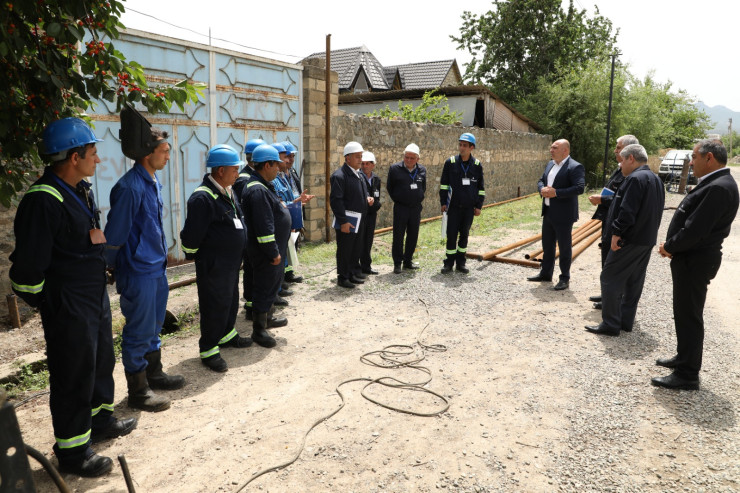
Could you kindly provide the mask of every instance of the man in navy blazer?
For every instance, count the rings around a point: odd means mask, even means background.
[[[528,281],[551,282],[554,269],[556,242],[560,251],[560,278],[554,289],[561,290],[567,289],[569,285],[572,250],[571,236],[573,223],[578,220],[578,196],[584,192],[585,184],[585,169],[581,164],[570,157],[570,144],[566,139],[555,140],[550,148],[551,160],[547,165],[543,174],[538,183],[539,193],[543,199],[542,208],[542,235],[543,257],[540,272],[535,276],[526,278]]]
[[[651,384],[671,389],[699,390],[699,372],[702,366],[704,333],[703,312],[709,283],[717,274],[722,260],[722,243],[729,234],[740,203],[737,184],[726,166],[728,153],[720,140],[701,140],[693,149],[691,164],[699,183],[686,196],[679,205],[668,228],[665,242],[660,244],[659,251],[662,256],[671,259],[670,265],[673,283],[673,309],[677,343],[675,357],[657,359],[656,364],[674,370],[670,375],[652,378]]]
[[[344,148],[345,161],[342,167],[335,171],[331,176],[330,205],[335,217],[335,224],[337,249],[336,253],[337,269],[337,285],[346,288],[354,288],[356,284],[363,284],[366,276],[360,272],[359,263],[362,246],[362,229],[367,218],[368,207],[373,205],[374,201],[373,197],[368,196],[367,183],[360,175],[360,169],[362,161],[363,147],[357,142],[349,142]],[[357,222],[359,216],[359,228],[354,227]]]

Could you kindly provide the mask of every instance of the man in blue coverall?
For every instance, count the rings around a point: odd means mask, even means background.
[[[111,191],[110,202],[111,206],[105,230],[107,241],[106,257],[109,268],[114,268],[121,310],[126,319],[122,335],[122,359],[128,386],[128,406],[154,413],[170,408],[170,399],[156,394],[151,389],[178,389],[185,385],[183,376],[170,376],[162,371],[160,334],[165,315],[169,289],[165,270],[167,262],[167,248],[162,219],[163,201],[161,194],[162,186],[156,175],[156,171],[163,170],[170,157],[170,146],[166,141],[167,133],[157,128],[151,128],[152,143],[157,145],[151,153],[138,161],[116,184]]]
[[[112,374],[115,363],[112,338],[111,317],[105,270],[104,246],[106,239],[100,229],[99,214],[90,185],[84,178],[93,176],[99,159],[95,143],[100,141],[85,122],[77,118],[66,118],[50,123],[43,132],[44,153],[52,163],[28,190],[19,205],[14,224],[16,247],[10,258],[12,264],[9,275],[13,290],[31,306],[39,308],[46,342],[50,385],[49,404],[55,438],[54,451],[62,471],[88,477],[102,476],[112,469],[112,459],[95,454],[90,443],[129,434],[136,426],[137,418],[117,419],[113,418],[114,382]]]

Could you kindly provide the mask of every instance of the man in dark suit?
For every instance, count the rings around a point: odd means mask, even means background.
[[[603,225],[602,244],[610,247],[601,275],[602,311],[602,322],[597,326],[586,326],[587,331],[600,335],[619,336],[621,331],[632,332],[638,303],[641,295],[652,248],[656,244],[658,231],[662,217],[665,196],[662,181],[647,165],[648,157],[643,145],[633,144],[627,146],[621,151],[622,161],[621,171],[625,179],[615,195]]]
[[[699,372],[702,364],[704,333],[703,312],[708,285],[715,276],[720,266],[722,254],[721,249],[723,241],[728,235],[737,212],[739,201],[737,184],[726,167],[727,153],[721,142],[716,140],[702,140],[693,148],[692,159],[693,171],[699,182],[680,203],[669,226],[665,242],[660,244],[659,251],[663,257],[670,258],[673,284],[673,308],[677,341],[677,354],[670,358],[663,358],[656,361],[658,365],[673,369],[669,376],[652,378],[652,384],[671,389],[699,390]]]
[[[632,135],[624,135],[617,139],[614,152],[618,165],[606,182],[601,194],[596,194],[588,196],[590,203],[597,206],[592,218],[603,222],[606,218],[609,208],[616,193],[625,178],[621,171],[621,166],[623,159],[620,153],[626,145],[639,144],[638,139]],[[607,255],[610,250],[610,245],[600,243],[601,255],[601,264],[603,269]],[[601,294],[589,297],[589,301],[594,302],[594,308],[598,309],[602,309]],[[613,194],[604,194],[604,190],[610,190]]]
[[[567,140],[561,139],[554,142],[550,148],[552,160],[548,163],[542,176],[538,182],[539,192],[543,199],[542,212],[543,219],[542,232],[543,258],[540,271],[536,276],[528,277],[528,281],[539,281],[550,282],[554,271],[556,240],[560,251],[560,278],[554,289],[559,290],[567,289],[569,285],[572,245],[572,226],[578,218],[578,196],[584,192],[585,184],[585,169],[581,164],[570,157],[570,145]]]
[[[393,227],[392,256],[394,264],[394,273],[400,274],[403,268],[413,270],[419,268],[419,264],[411,261],[417,245],[420,226],[421,214],[426,187],[426,168],[418,163],[420,150],[418,146],[412,143],[405,148],[403,161],[390,165],[386,186],[390,197],[394,203],[393,210]],[[406,240],[404,246],[404,235]]]
[[[362,234],[358,234],[364,226],[368,207],[373,205],[374,201],[373,197],[369,197],[366,182],[360,175],[360,169],[364,150],[359,142],[350,142],[344,146],[345,161],[342,167],[335,171],[331,176],[330,205],[335,217],[336,240],[337,246],[336,256],[338,277],[337,284],[345,288],[354,288],[356,284],[364,283],[365,275],[360,272],[358,268],[362,244]]]
[[[362,171],[361,176],[366,182],[369,197],[373,198],[373,205],[368,207],[368,211],[366,221],[364,221],[364,233],[360,259],[361,270],[363,274],[378,274],[378,271],[372,268],[372,262],[371,251],[373,243],[377,216],[377,211],[381,208],[380,196],[381,180],[373,171],[375,167],[376,161],[374,154],[368,151],[364,151],[362,157],[361,167]]]

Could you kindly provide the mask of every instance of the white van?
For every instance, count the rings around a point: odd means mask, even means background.
[[[671,150],[666,153],[661,162],[659,169],[659,176],[664,182],[668,176],[672,173],[680,175],[682,171],[684,160],[686,158],[691,159],[692,150]],[[696,183],[696,179],[691,172],[689,176],[688,184],[692,184]]]

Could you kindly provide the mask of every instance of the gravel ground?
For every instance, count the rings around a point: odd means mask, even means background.
[[[124,415],[140,416],[139,428],[130,435],[101,445],[100,452],[110,455],[126,452],[139,491],[235,491],[255,472],[288,460],[298,449],[303,436],[313,422],[340,404],[333,388],[347,379],[387,375],[415,382],[421,379],[419,371],[375,369],[358,362],[361,355],[394,344],[411,344],[433,377],[427,387],[448,399],[450,409],[437,417],[417,417],[388,410],[361,399],[359,383],[342,386],[348,406],[312,431],[297,463],[250,483],[246,491],[465,492],[528,491],[740,492],[740,433],[735,412],[740,403],[738,345],[736,276],[740,275],[740,232],[736,223],[718,279],[710,287],[701,392],[674,392],[650,386],[650,378],[667,372],[653,363],[657,357],[670,356],[675,348],[669,263],[656,254],[652,257],[634,331],[614,339],[586,333],[583,326],[601,320],[586,298],[598,292],[599,254],[595,244],[573,263],[571,289],[555,293],[548,285],[525,282],[535,270],[510,264],[470,262],[471,274],[440,275],[442,246],[438,263],[425,263],[419,272],[394,275],[390,265],[375,266],[382,272],[355,291],[341,290],[333,285],[333,271],[299,284],[285,312],[291,324],[276,331],[277,349],[225,350],[230,372],[218,376],[204,370],[197,359],[197,334],[172,340],[165,349],[165,366],[186,376],[189,386],[171,393],[173,408],[161,414],[138,414],[126,408],[122,369],[116,368],[118,410]],[[17,411],[26,442],[47,452],[51,433],[47,405],[42,399]],[[367,392],[381,401],[415,411],[434,412],[444,404],[431,395],[372,387]],[[71,481],[78,491],[124,491],[118,469],[105,479]],[[172,294],[170,308],[179,311],[193,307],[194,286]],[[325,273],[327,266],[303,266],[302,274]],[[35,472],[41,491],[53,490],[42,473]],[[673,210],[664,213],[660,237],[664,237]],[[473,239],[469,250],[477,250],[485,239]],[[670,194],[666,204],[676,206],[680,197]],[[248,335],[248,326],[240,321],[238,331]],[[532,247],[509,254],[518,259]],[[511,241],[531,235],[512,233]]]

